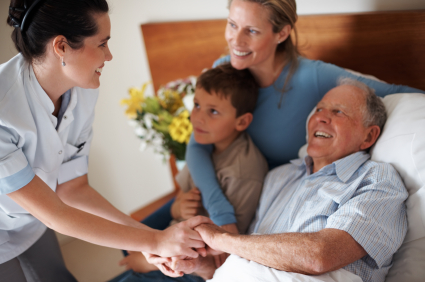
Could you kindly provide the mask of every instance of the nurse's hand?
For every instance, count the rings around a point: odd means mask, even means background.
[[[206,256],[205,244],[198,232],[193,229],[201,224],[208,223],[213,224],[209,218],[201,216],[197,216],[182,222],[171,226],[163,231],[159,231],[155,233],[156,247],[154,253],[162,257],[173,257],[184,256],[193,258],[197,258],[199,254]],[[197,248],[197,251],[193,250]]]

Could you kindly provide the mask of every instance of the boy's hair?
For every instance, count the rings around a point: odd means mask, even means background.
[[[203,73],[198,77],[196,86],[203,89],[210,94],[213,92],[221,98],[226,98],[230,97],[231,104],[236,110],[236,118],[246,113],[252,113],[255,108],[258,96],[258,92],[259,86],[248,69],[238,70],[232,67],[230,63],[224,64],[208,70]]]

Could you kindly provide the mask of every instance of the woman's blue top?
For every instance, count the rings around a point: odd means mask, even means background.
[[[388,84],[352,74],[344,69],[331,64],[299,57],[299,66],[290,81],[284,94],[280,109],[278,106],[284,82],[289,70],[288,65],[284,68],[274,85],[264,88],[260,88],[257,104],[253,114],[254,118],[247,131],[255,144],[266,158],[270,170],[297,158],[299,149],[306,143],[306,121],[310,112],[328,91],[337,86],[338,78],[347,77],[359,80],[375,90],[377,95],[382,97],[394,93],[400,93],[425,92],[410,87]],[[201,192],[203,204],[214,223],[220,226],[227,224],[236,223],[233,206],[227,200],[219,186],[211,159],[212,145],[202,145],[197,143],[192,136],[187,149],[186,158],[187,164],[194,182]],[[228,62],[231,57],[227,56],[216,61],[213,67]]]

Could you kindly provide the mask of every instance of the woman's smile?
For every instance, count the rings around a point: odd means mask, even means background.
[[[228,23],[226,27],[225,36],[229,47],[232,65],[235,69],[256,68],[266,65],[270,65],[270,69],[273,65],[279,34],[273,32],[273,27],[269,20],[270,12],[258,3],[239,0],[234,0],[231,4],[229,12]]]
[[[101,75],[104,65],[103,63],[103,65],[96,69],[95,72],[99,75]]]
[[[239,51],[235,49],[232,49],[233,54],[239,57],[245,57],[251,54],[253,53],[251,52],[245,52]]]

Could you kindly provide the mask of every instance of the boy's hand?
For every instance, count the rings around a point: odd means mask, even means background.
[[[196,188],[194,188],[189,191],[185,193],[181,191],[177,196],[171,208],[171,214],[174,219],[181,219],[186,220],[195,216],[199,214],[200,209],[202,208],[201,195],[200,191]]]

